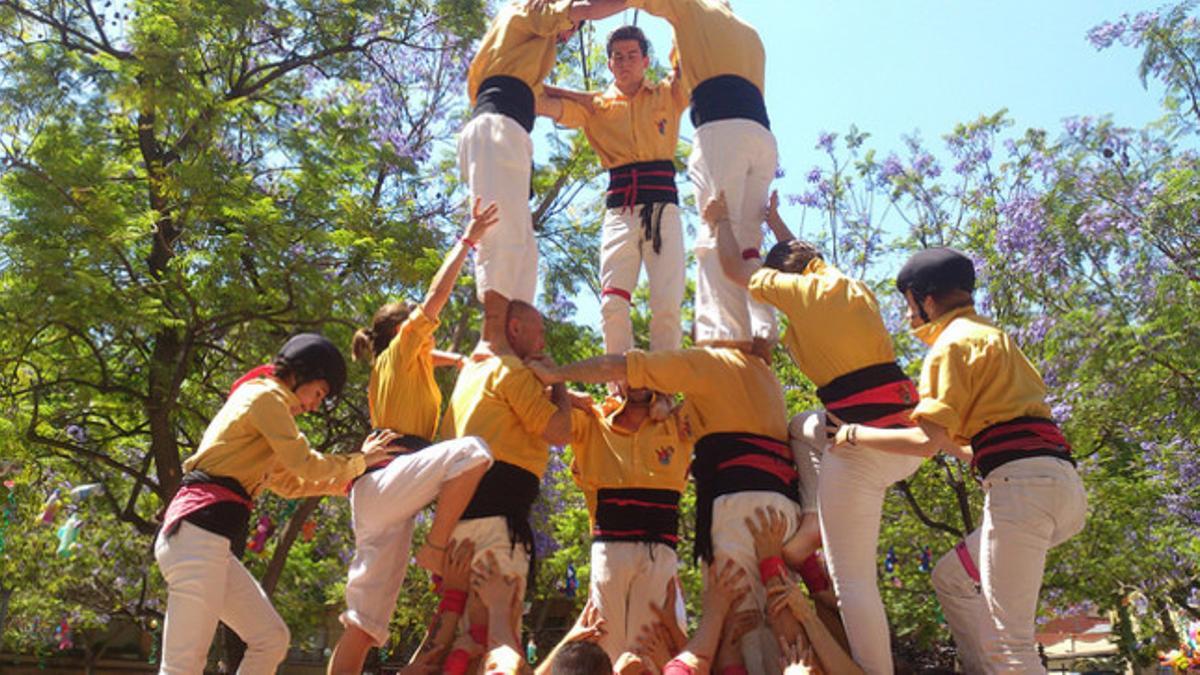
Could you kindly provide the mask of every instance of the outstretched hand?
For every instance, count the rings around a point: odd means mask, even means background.
[[[361,450],[364,455],[365,464],[369,466],[377,462],[383,461],[396,454],[395,448],[389,448],[390,443],[400,437],[398,433],[391,430],[386,429],[374,431],[368,435],[361,446]]]
[[[754,519],[748,518],[744,519],[745,524],[753,539],[756,558],[760,561],[774,557],[780,557],[784,541],[787,535],[788,524],[782,513],[771,507],[764,508],[760,507],[755,509]]]
[[[673,658],[673,653],[667,643],[666,632],[657,621],[654,625],[643,625],[635,642],[634,653],[649,661],[660,671]]]
[[[775,616],[786,611],[802,624],[807,623],[817,618],[816,612],[812,603],[804,594],[798,585],[789,583],[770,584],[766,590],[768,598],[768,615]]]
[[[446,551],[446,560],[443,571],[442,578],[443,587],[447,590],[469,591],[470,587],[472,563],[474,552],[474,544],[469,538],[460,542],[451,539]]]
[[[576,622],[563,639],[564,643],[583,641],[598,642],[607,632],[604,620],[592,599],[589,598]]]
[[[676,580],[674,576],[669,582],[661,604],[651,601],[650,608],[656,619],[666,630],[668,646],[672,654],[677,654],[685,648],[687,641],[687,636],[679,626],[675,610],[678,595]]]
[[[729,213],[724,191],[720,191],[716,197],[711,198],[704,207],[702,214],[703,220],[711,226],[715,226],[718,222],[729,220]]]
[[[482,198],[477,197],[472,208],[472,217],[464,236],[472,242],[478,243],[487,230],[498,223],[498,208],[495,202],[489,203],[487,207],[481,210]]]
[[[552,386],[563,382],[564,378],[559,374],[558,369],[554,362],[547,355],[536,355],[526,358],[524,363],[543,384],[547,386]]]
[[[704,592],[702,604],[704,613],[719,613],[723,614],[731,608],[739,605],[749,592],[749,587],[746,583],[746,570],[731,560],[718,558],[709,568],[708,580]]]

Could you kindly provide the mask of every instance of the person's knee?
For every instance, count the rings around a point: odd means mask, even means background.
[[[283,619],[275,614],[266,621],[267,625],[256,635],[253,643],[248,643],[247,647],[263,654],[275,663],[280,663],[286,658],[290,645],[290,631]]]
[[[489,447],[485,441],[481,438],[472,436],[463,438],[460,448],[461,457],[463,461],[472,466],[481,465],[490,466],[493,462],[493,457]]]
[[[606,289],[602,297],[600,309],[603,317],[607,319],[622,316],[628,316],[630,309],[630,301],[623,295],[629,292],[624,289]]]
[[[799,440],[818,447],[817,442],[824,440],[823,415],[820,411],[810,411],[800,412],[791,418],[788,429],[790,439]]]
[[[966,572],[961,562],[956,555],[948,554],[939,559],[931,572],[931,584],[939,595],[946,594],[959,596],[975,593],[975,585]]]

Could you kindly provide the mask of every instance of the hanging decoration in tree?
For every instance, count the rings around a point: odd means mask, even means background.
[[[77,486],[69,491],[69,495],[72,500],[83,500],[88,498],[103,491],[103,485],[99,483],[91,483]]]
[[[73,643],[71,636],[71,629],[65,617],[55,629],[54,636],[58,643],[57,647],[59,651],[63,651],[73,648]]]
[[[57,549],[57,556],[65,558],[69,558],[79,546],[77,540],[79,531],[83,523],[77,514],[72,514],[64,524],[59,528],[57,533],[59,541],[59,545]]]
[[[920,563],[919,568],[921,572],[928,573],[932,567],[932,552],[930,546],[925,546],[922,551],[920,558]]]
[[[574,598],[578,585],[576,570],[573,562],[568,562],[566,571],[566,575],[564,589],[564,595],[568,598]]]
[[[537,648],[532,635],[527,642],[526,647],[526,661],[531,665],[536,663],[537,659]]]
[[[247,547],[248,550],[257,554],[263,554],[265,547],[265,543],[274,531],[274,525],[269,516],[264,515],[260,517],[253,536]]]
[[[6,547],[6,535],[12,518],[15,513],[14,488],[15,483],[12,481],[4,481],[5,493],[5,502],[0,517],[0,553],[3,553]]]
[[[43,509],[38,522],[44,525],[49,525],[53,523],[57,515],[58,510],[60,506],[60,489],[54,489],[44,504]]]
[[[885,571],[888,573],[892,573],[895,569],[898,563],[898,559],[893,546],[889,546],[888,552],[885,561]]]

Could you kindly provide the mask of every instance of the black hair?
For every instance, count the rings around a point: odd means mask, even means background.
[[[609,34],[606,45],[606,53],[610,58],[616,41],[633,40],[637,41],[644,57],[649,55],[649,43],[644,33],[639,27],[632,25],[626,25],[616,29]]]
[[[797,239],[789,239],[775,244],[768,253],[763,263],[763,267],[777,270],[788,273],[800,274],[805,270],[812,259],[817,258],[823,259],[822,255],[813,243]]]
[[[576,641],[564,645],[555,657],[550,675],[610,675],[614,672],[611,660],[607,654],[600,646],[593,642],[583,641]]]

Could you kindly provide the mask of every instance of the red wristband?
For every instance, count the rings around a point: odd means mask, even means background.
[[[760,579],[764,585],[771,579],[778,576],[782,576],[786,567],[784,560],[779,556],[775,556],[760,560],[759,565]]]
[[[463,615],[467,599],[467,592],[462,590],[446,590],[440,603],[438,609],[439,613],[449,612]]]
[[[462,649],[454,649],[447,657],[443,665],[443,675],[465,675],[469,667],[471,661],[471,657],[469,653]]]
[[[831,587],[831,580],[827,574],[820,558],[817,553],[814,553],[802,562],[798,571],[805,585],[811,593],[818,593],[827,590]]]
[[[465,236],[461,236],[459,240],[473,251],[477,250],[478,244],[474,241],[470,239]]]
[[[487,624],[473,624],[469,626],[468,633],[475,642],[480,645],[485,646],[487,645],[488,635],[488,628]]]

